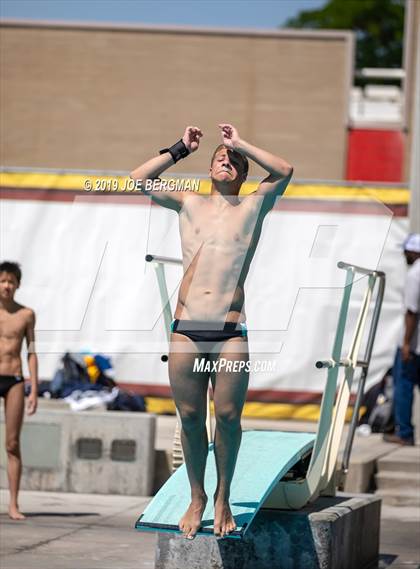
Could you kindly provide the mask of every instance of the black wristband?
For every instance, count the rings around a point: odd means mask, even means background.
[[[169,152],[171,155],[175,163],[189,155],[190,152],[182,140],[181,138],[180,140],[170,147],[160,150],[158,154],[163,154]]]

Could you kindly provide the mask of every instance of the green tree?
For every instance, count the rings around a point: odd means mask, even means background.
[[[320,9],[300,12],[297,16],[286,21],[284,27],[311,29],[338,29],[353,30],[356,34],[357,43],[356,52],[356,68],[369,67],[398,68],[402,66],[402,51],[404,23],[404,0],[330,0]]]

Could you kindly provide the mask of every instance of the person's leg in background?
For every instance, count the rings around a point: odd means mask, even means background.
[[[8,476],[10,497],[9,512],[9,518],[16,520],[22,520],[26,518],[19,510],[18,501],[18,497],[22,468],[22,464],[20,446],[20,435],[22,426],[24,411],[24,383],[23,381],[10,388],[5,397],[5,412],[6,434],[7,470]]]
[[[405,362],[402,360],[400,348],[398,349],[393,369],[394,385],[394,403],[396,428],[395,435],[387,435],[383,438],[389,442],[395,442],[410,445],[414,444],[414,428],[412,424],[412,418],[414,394],[414,387],[420,385],[420,356],[412,354],[411,358]]]

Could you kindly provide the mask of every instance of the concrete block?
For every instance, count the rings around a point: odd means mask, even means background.
[[[156,494],[166,481],[168,480],[172,473],[172,450],[155,449],[155,473],[153,485],[153,489],[152,494]]]
[[[376,457],[370,458],[372,459],[351,462],[349,466],[349,470],[344,480],[344,489],[346,492],[355,493],[362,492],[360,493],[370,492],[374,487],[374,479],[376,468]]]
[[[69,413],[57,416],[53,411],[52,412],[38,413],[34,416],[25,418],[21,434],[21,449],[23,465],[21,488],[27,490],[67,491],[68,446],[69,418]],[[0,488],[8,488],[7,471],[6,472],[7,456],[5,450],[5,430],[4,417],[3,413],[0,417]]]
[[[70,434],[70,459],[72,463],[69,473],[69,492],[116,494],[150,495],[152,488],[154,472],[154,428],[155,422],[153,416],[139,413],[103,413],[90,412],[77,416],[84,419],[76,421],[72,426]]]
[[[381,498],[384,504],[391,506],[400,507],[411,507],[420,508],[420,494],[417,488],[409,489],[381,489],[377,491],[375,495]]]
[[[234,539],[230,538],[219,540],[211,536],[198,536],[192,541],[187,540],[179,534],[159,533],[156,549],[155,569],[333,569],[367,569],[377,562],[379,550],[380,514],[380,498],[370,495],[354,495],[338,494],[335,498],[322,497],[312,504],[299,511],[273,510],[260,510],[243,539]]]
[[[420,472],[416,473],[408,472],[399,472],[385,471],[383,472],[378,472],[375,478],[378,489],[393,489],[397,492],[408,488],[413,491],[420,492]]]
[[[54,411],[39,411],[36,415],[26,418],[21,436],[23,467],[21,489],[92,493],[139,495],[147,496],[151,494],[153,487],[155,460],[154,446],[156,416],[145,413],[106,412],[92,412],[76,413],[69,411],[58,410]],[[4,445],[4,418],[2,415],[0,424],[0,487],[7,487],[6,460]]]
[[[387,443],[382,440],[382,435],[373,434],[365,439],[358,437],[356,440],[355,447],[352,453],[348,472],[344,481],[344,491],[348,493],[363,493],[372,492],[375,486],[375,476],[378,461],[394,450],[395,446]],[[341,466],[341,461],[340,459],[337,466]],[[357,448],[356,444],[360,445]]]
[[[378,471],[382,472],[389,471],[395,472],[396,471],[401,471],[415,473],[420,472],[420,454],[418,446],[406,446],[404,447],[396,447],[389,453],[378,460]]]

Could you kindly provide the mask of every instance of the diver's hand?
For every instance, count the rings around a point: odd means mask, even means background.
[[[233,150],[239,150],[240,146],[241,138],[240,140],[239,134],[237,130],[232,124],[222,123],[218,125],[221,130],[222,142],[224,146]]]
[[[182,140],[185,145],[190,153],[195,152],[199,148],[200,140],[203,134],[200,128],[193,126],[187,126],[183,136]]]

